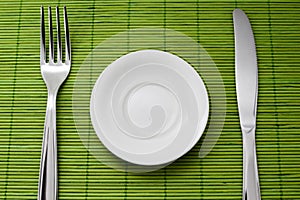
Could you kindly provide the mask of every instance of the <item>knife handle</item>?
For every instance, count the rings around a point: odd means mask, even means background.
[[[246,129],[246,130],[242,128],[243,136],[243,200],[261,200],[260,191],[258,173],[257,161],[256,154],[255,133],[255,128],[250,129]]]

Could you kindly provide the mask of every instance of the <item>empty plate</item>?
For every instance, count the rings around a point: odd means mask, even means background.
[[[197,142],[200,138],[205,128],[207,122],[209,110],[209,104],[207,92],[204,84],[197,72],[186,62],[182,59],[172,54],[157,50],[141,50],[123,56],[111,63],[101,74],[96,82],[91,95],[90,110],[91,120],[96,133],[99,138],[108,150],[120,158],[129,162],[140,165],[159,165],[171,162],[179,158],[191,149]]]

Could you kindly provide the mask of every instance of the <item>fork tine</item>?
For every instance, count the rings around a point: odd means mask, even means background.
[[[65,38],[65,46],[66,50],[65,57],[65,62],[66,64],[70,64],[71,60],[71,51],[70,38],[68,22],[67,11],[66,6],[64,6],[64,22]]]
[[[48,7],[48,11],[49,25],[49,63],[54,63],[54,48],[53,35],[52,24],[52,20],[51,7]]]
[[[62,61],[62,52],[61,48],[62,50],[61,39],[60,24],[59,9],[57,5],[56,8],[56,16],[57,32],[57,63],[61,63]]]
[[[45,64],[46,62],[46,54],[45,37],[45,32],[44,15],[44,10],[43,6],[41,6],[40,11],[41,22],[40,23],[40,62],[41,64]]]

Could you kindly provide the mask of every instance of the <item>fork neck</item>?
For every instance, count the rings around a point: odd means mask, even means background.
[[[51,91],[48,91],[48,95],[47,106],[47,110],[54,110],[55,112],[56,108],[56,102],[57,94],[57,90],[52,90],[54,91],[49,90]]]

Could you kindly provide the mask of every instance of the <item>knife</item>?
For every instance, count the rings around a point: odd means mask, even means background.
[[[254,37],[248,17],[241,9],[235,9],[233,12],[234,32],[235,38],[235,69],[236,89],[240,123],[243,139],[243,200],[261,200],[260,193],[258,171],[257,164],[255,139],[256,117],[258,81],[258,74],[256,53]]]

